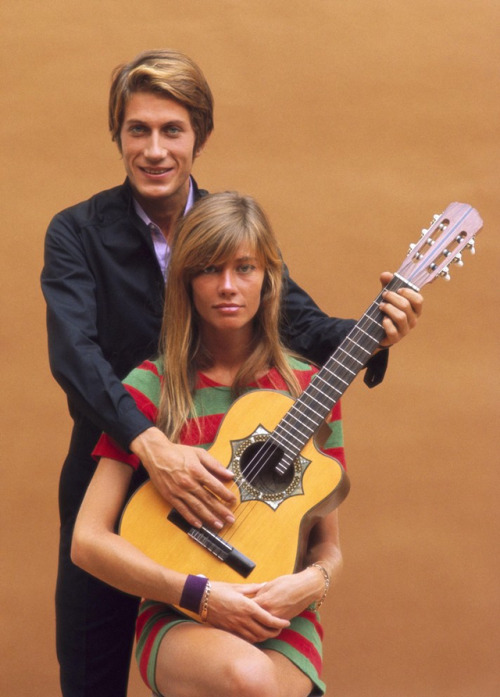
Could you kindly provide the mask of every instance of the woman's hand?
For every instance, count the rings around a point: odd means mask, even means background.
[[[211,625],[232,633],[252,643],[256,643],[277,636],[281,630],[289,626],[289,621],[284,619],[264,608],[256,599],[263,586],[269,584],[231,584],[219,582],[212,582],[208,605],[207,622]]]
[[[173,444],[157,427],[151,427],[142,433],[130,443],[130,448],[140,459],[147,471],[154,485],[165,500],[179,512],[191,525],[198,527],[205,523],[216,529],[221,529],[225,523],[234,523],[234,518],[230,508],[236,501],[236,496],[224,483],[230,482],[234,476],[212,456],[202,448]]]
[[[324,588],[324,579],[315,567],[309,567],[295,574],[281,576],[261,586],[255,595],[255,599],[260,606],[276,616],[288,619],[293,618],[322,596]]]

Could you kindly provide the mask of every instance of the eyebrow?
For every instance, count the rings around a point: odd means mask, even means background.
[[[136,124],[147,125],[149,126],[149,121],[136,117],[131,117],[124,120],[124,125]],[[161,124],[161,127],[168,126],[177,126],[181,127],[186,125],[186,121],[179,119],[172,119],[166,121]]]
[[[245,255],[236,258],[217,260],[211,262],[206,265],[211,266],[217,266],[222,264],[231,263],[239,263],[252,261],[251,262],[259,263],[259,259],[257,256]]]
[[[234,260],[237,262],[249,261],[253,261],[257,262],[258,260],[259,259],[255,256],[246,255],[246,256],[239,257]]]

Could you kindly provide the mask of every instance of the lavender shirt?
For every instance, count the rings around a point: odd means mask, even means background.
[[[148,227],[151,233],[153,243],[157,259],[164,278],[166,280],[168,266],[171,250],[161,230],[148,216],[138,202],[134,199],[133,201],[135,210],[139,216]],[[189,184],[189,191],[187,200],[183,215],[184,215],[190,210],[194,203],[194,186],[190,177]]]

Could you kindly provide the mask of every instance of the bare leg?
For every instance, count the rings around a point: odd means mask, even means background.
[[[278,694],[282,697],[307,697],[311,692],[313,685],[310,679],[295,665],[285,656],[278,652],[271,650],[262,651],[271,659],[279,677],[280,691]]]
[[[156,681],[163,697],[249,697],[307,697],[311,690],[310,680],[285,657],[274,651],[264,651],[229,633],[204,625],[184,623],[172,628],[165,636],[159,650],[156,671]]]

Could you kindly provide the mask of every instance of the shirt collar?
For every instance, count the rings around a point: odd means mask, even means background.
[[[133,202],[135,211],[144,223],[149,227],[154,226],[152,227],[159,228],[149,217],[137,200],[133,196]],[[189,190],[186,205],[182,215],[185,215],[191,209],[194,204],[194,189],[192,177],[190,175],[189,180]]]

